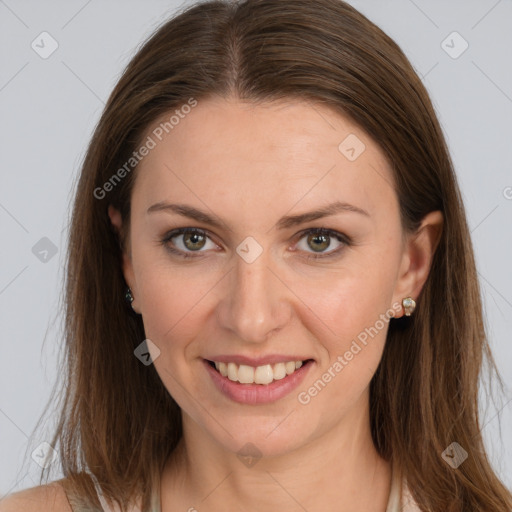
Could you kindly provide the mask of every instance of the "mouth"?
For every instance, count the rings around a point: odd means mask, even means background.
[[[231,362],[213,361],[205,359],[205,362],[213,369],[224,378],[235,383],[246,385],[252,385],[267,386],[277,382],[286,380],[300,369],[309,366],[313,361],[313,359],[300,360],[274,363],[257,366],[253,366]]]
[[[238,364],[231,361],[215,361],[203,359],[204,367],[209,375],[215,388],[225,397],[231,401],[252,406],[267,404],[275,402],[285,397],[298,387],[305,378],[307,374],[316,363],[313,359],[309,359],[293,361],[280,361],[258,366],[250,366],[246,364]]]

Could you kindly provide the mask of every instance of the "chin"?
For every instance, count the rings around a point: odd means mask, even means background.
[[[255,457],[271,457],[280,456],[293,451],[307,443],[312,434],[307,432],[306,425],[302,424],[298,430],[292,419],[296,412],[292,412],[286,419],[286,414],[278,416],[257,416],[245,417],[239,416],[231,421],[226,417],[221,426],[209,418],[207,428],[210,437],[214,438],[224,449],[240,456],[251,455]]]

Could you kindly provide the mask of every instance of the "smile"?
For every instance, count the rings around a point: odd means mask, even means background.
[[[252,405],[268,403],[276,401],[291,393],[302,381],[310,369],[316,363],[311,359],[282,362],[253,366],[223,361],[214,361],[203,359],[204,365],[218,391],[223,395],[233,401],[240,403]]]
[[[293,373],[302,366],[303,361],[291,361],[284,363],[277,363],[273,365],[269,364],[255,367],[242,364],[239,365],[233,362],[226,362],[212,362],[221,375],[232,381],[244,384],[254,384],[267,385],[276,380],[280,380]]]

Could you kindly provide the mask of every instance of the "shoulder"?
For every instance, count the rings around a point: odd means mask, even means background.
[[[72,512],[72,510],[63,487],[60,480],[48,484],[25,489],[6,496],[0,499],[0,512]]]

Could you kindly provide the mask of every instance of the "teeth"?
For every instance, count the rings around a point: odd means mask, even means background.
[[[293,361],[285,363],[285,368],[287,375],[289,375],[295,371],[295,363],[296,362]]]
[[[286,375],[285,363],[278,363],[273,366],[273,372],[274,380],[279,380],[285,377]]]
[[[255,371],[253,367],[245,365],[240,365],[238,369],[238,381],[241,383],[253,383],[255,379]]]
[[[226,363],[222,362],[218,363],[219,367],[218,369],[222,376],[226,377],[228,374],[227,367]],[[217,366],[217,363],[216,364]]]
[[[280,380],[294,372],[303,365],[303,361],[290,361],[285,363],[277,363],[273,365],[268,364],[262,366],[254,367],[246,365],[238,365],[234,363],[214,362],[216,368],[222,376],[226,377],[232,381],[239,382],[243,384],[251,384],[255,383],[264,385],[269,384],[275,380]]]
[[[258,384],[270,384],[273,380],[273,369],[271,365],[268,364],[263,366],[258,366],[254,372],[254,382]]]
[[[233,381],[237,381],[238,379],[238,368],[236,364],[234,363],[228,363],[227,368],[228,373],[227,375],[229,379]]]

